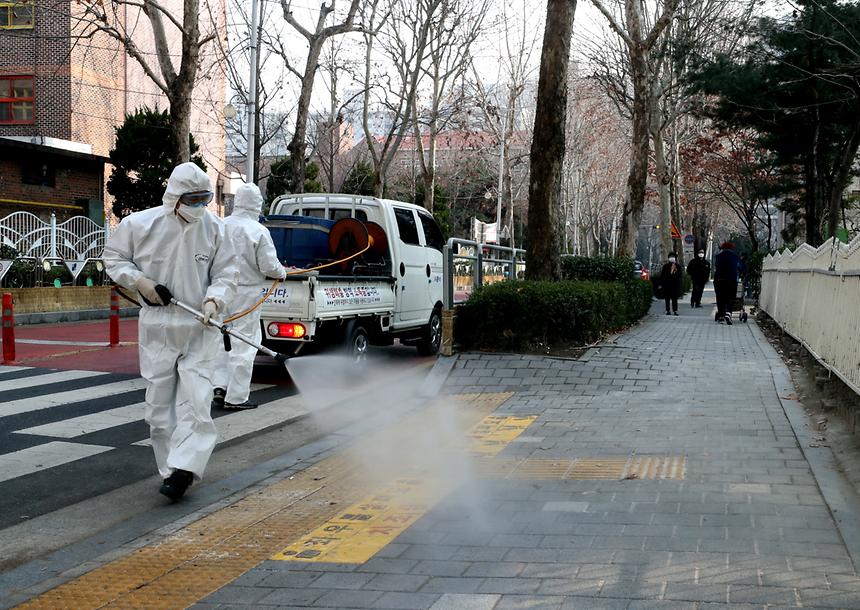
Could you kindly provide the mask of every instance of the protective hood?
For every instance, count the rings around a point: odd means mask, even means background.
[[[163,205],[171,211],[174,211],[180,196],[186,193],[198,191],[212,191],[211,182],[207,174],[200,169],[195,163],[187,162],[179,165],[174,169],[169,178],[165,192],[162,199]]]
[[[253,184],[243,184],[238,187],[234,197],[234,206],[233,215],[239,217],[244,217],[254,220],[258,220],[262,210],[263,200],[261,193],[257,185]]]

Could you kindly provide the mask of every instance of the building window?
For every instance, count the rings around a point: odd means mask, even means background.
[[[22,183],[29,185],[55,187],[55,168],[53,163],[45,162],[26,162],[22,164]]]
[[[34,25],[34,2],[27,0],[20,0],[17,2],[0,2],[0,29],[32,29]]]
[[[0,76],[0,124],[28,124],[34,122],[34,101],[33,78],[20,76]]]

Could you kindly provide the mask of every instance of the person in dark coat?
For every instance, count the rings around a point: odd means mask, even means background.
[[[677,317],[678,313],[678,299],[681,293],[683,271],[681,266],[677,261],[677,257],[675,252],[671,252],[668,257],[668,261],[661,270],[660,281],[665,302],[666,308],[666,316],[673,312]]]
[[[697,257],[690,261],[687,267],[687,273],[691,276],[692,288],[691,307],[701,308],[701,300],[704,288],[710,278],[710,273],[711,269],[709,261],[705,259],[705,251],[701,248],[698,252]]]
[[[734,244],[730,242],[724,242],[721,246],[721,252],[715,257],[714,274],[714,286],[717,302],[717,312],[714,319],[718,322],[724,321],[728,324],[732,324],[730,314],[731,302],[736,296],[738,279],[743,270],[743,265],[735,250]]]

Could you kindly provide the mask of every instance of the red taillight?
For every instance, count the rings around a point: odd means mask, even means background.
[[[306,330],[303,324],[297,323],[291,323],[273,322],[267,325],[268,334],[273,337],[294,338],[298,339],[303,338],[306,334]]]
[[[649,273],[647,269],[643,269],[641,273],[641,279],[644,280],[648,280],[649,278]]]

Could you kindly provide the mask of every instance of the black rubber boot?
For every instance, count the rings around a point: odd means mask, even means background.
[[[258,407],[258,405],[248,400],[242,403],[237,404],[233,403],[224,403],[224,410],[243,410],[254,409]]]
[[[159,492],[167,497],[174,502],[178,501],[184,494],[193,481],[193,473],[183,470],[177,469],[168,478],[164,480]]]
[[[211,408],[224,408],[225,402],[226,390],[222,388],[215,388],[213,392],[213,398],[211,404]]]

